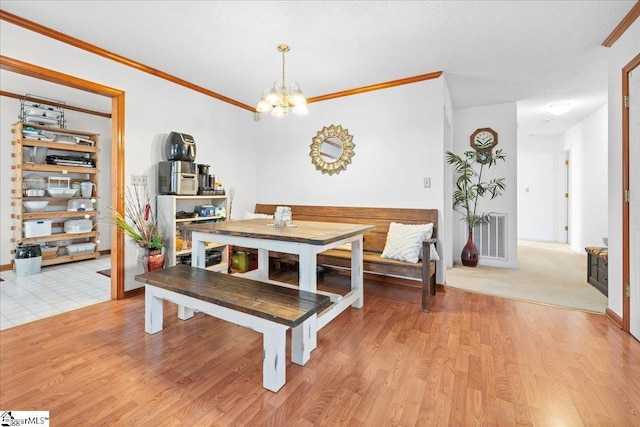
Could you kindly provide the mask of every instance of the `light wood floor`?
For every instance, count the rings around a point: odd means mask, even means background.
[[[435,297],[432,314],[420,312],[419,290],[367,280],[364,309],[349,309],[319,332],[318,347],[305,367],[287,362],[287,384],[276,394],[262,388],[262,343],[260,334],[201,314],[186,322],[177,319],[174,305],[165,302],[165,330],[152,336],[144,333],[144,297],[107,302],[0,332],[0,409],[5,410],[50,410],[51,426],[75,425],[162,426],[168,425],[377,426],[383,425],[424,426],[439,425],[640,426],[640,343],[618,329],[603,316],[486,296],[451,289]],[[325,281],[344,282],[344,277],[326,276]]]

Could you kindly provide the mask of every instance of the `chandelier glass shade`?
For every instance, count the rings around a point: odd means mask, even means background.
[[[307,102],[298,83],[294,82],[287,88],[285,81],[285,53],[291,49],[288,45],[282,44],[277,47],[278,51],[282,53],[282,82],[275,81],[271,88],[268,88],[263,91],[263,95],[256,107],[256,111],[260,113],[269,112],[274,116],[279,117],[286,117],[291,107],[293,114],[304,115],[308,114]]]

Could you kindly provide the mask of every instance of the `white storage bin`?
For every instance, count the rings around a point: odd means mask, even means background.
[[[28,221],[23,221],[23,232],[25,238],[48,236],[52,234],[52,220],[32,220]]]
[[[67,202],[67,211],[93,211],[94,207],[93,200],[87,199],[72,199]]]
[[[93,226],[93,222],[88,219],[83,219],[79,220],[68,220],[64,222],[64,233],[84,233],[92,231]]]
[[[90,253],[95,250],[96,244],[92,242],[86,242],[88,243],[83,243],[71,244],[66,247],[69,255],[77,255],[81,254]]]

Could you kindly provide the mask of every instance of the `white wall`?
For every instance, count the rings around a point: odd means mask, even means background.
[[[607,236],[608,213],[607,204],[608,197],[607,182],[608,167],[607,162],[607,105],[604,105],[578,124],[563,134],[564,148],[571,150],[571,182],[570,195],[571,199],[570,238],[570,245],[573,252],[584,253],[584,246],[603,246],[602,238]]]
[[[258,162],[256,146],[260,142],[257,136],[257,126],[251,113],[177,85],[108,60],[4,22],[0,28],[0,37],[3,55],[125,91],[125,175],[128,183],[132,175],[148,175],[150,193],[155,195],[156,181],[156,162],[160,160],[164,151],[161,145],[162,139],[171,131],[188,133],[194,136],[197,146],[197,162],[210,164],[214,173],[221,178],[227,188],[233,187],[237,191],[233,210],[253,209],[256,199],[256,189]],[[131,278],[142,270],[137,260],[137,247],[128,241],[125,256],[125,289],[130,290],[140,285]],[[10,225],[6,219],[11,214],[3,213],[2,230],[3,238]],[[2,199],[2,206],[6,206],[10,200]]]
[[[308,105],[311,113],[303,117],[292,115],[281,121],[263,113],[259,125],[258,154],[259,158],[258,187],[258,201],[263,203],[379,207],[431,208],[439,209],[439,252],[443,251],[446,222],[444,217],[444,106],[450,104],[444,78],[421,82]],[[349,131],[355,144],[355,155],[345,171],[330,176],[315,169],[309,154],[312,139],[323,126],[341,125]],[[441,263],[438,267],[438,283],[444,282],[444,268]],[[431,177],[431,188],[423,188],[423,177]]]
[[[517,199],[518,217],[518,239],[557,242],[564,241],[562,230],[565,224],[563,216],[564,190],[564,183],[565,177],[563,173],[564,162],[563,141],[561,137],[536,138],[519,138],[518,143],[517,173],[518,179]]]
[[[491,201],[487,199],[479,202],[478,209],[483,212],[507,213],[507,257],[506,261],[484,260],[479,256],[479,264],[491,265],[510,268],[517,268],[517,161],[518,157],[517,142],[517,107],[515,102],[454,110],[454,136],[453,151],[458,154],[471,150],[469,137],[476,129],[489,127],[498,133],[498,144],[493,150],[502,149],[506,155],[506,161],[498,163],[487,171],[483,178],[490,179],[496,177],[504,177],[507,188],[503,195]],[[462,221],[458,221],[460,217],[459,213],[454,213],[452,252],[453,259],[459,260],[462,249],[467,240],[466,226]],[[453,174],[452,166],[448,166],[449,173]]]
[[[608,188],[608,209],[609,221],[608,225],[609,249],[608,275],[609,285],[608,297],[609,309],[621,317],[623,316],[622,271],[622,196],[623,192],[621,171],[622,167],[622,98],[622,68],[628,64],[640,51],[640,18],[635,21],[608,51],[608,121],[609,125],[608,130]]]

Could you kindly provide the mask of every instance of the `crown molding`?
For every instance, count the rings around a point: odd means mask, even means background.
[[[612,47],[613,45],[622,35],[635,21],[640,15],[640,1],[638,1],[607,38],[606,38],[602,44],[602,46],[607,47]]]
[[[159,70],[86,42],[58,31],[0,9],[0,19],[26,29],[51,38],[97,55],[163,79],[246,110],[255,113],[255,108],[220,94]],[[308,98],[308,103],[318,102],[403,85],[440,77],[442,70],[431,73],[385,82]]]

